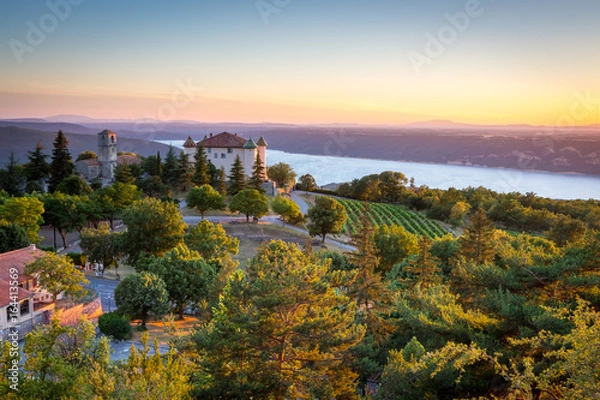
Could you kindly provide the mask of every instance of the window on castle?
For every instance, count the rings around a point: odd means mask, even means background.
[[[214,156],[215,159],[219,158],[218,157],[218,153],[215,153]]]
[[[207,148],[206,150],[209,155],[211,152],[211,148]]]
[[[20,314],[21,316],[29,314],[29,300],[25,299],[27,300],[23,300],[20,304]]]
[[[222,153],[221,156],[222,159],[225,159],[226,158],[226,154],[224,153]]]
[[[231,154],[233,153],[233,149],[232,148],[228,148],[228,153]]]

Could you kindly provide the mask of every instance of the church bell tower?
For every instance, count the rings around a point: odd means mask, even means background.
[[[116,150],[117,142],[116,134],[108,129],[98,133],[98,160],[101,165],[101,178],[112,181],[114,178],[114,171],[117,165],[117,148]]]

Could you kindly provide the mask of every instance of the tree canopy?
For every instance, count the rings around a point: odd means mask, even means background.
[[[223,210],[226,206],[224,197],[213,189],[213,187],[207,184],[205,184],[199,187],[195,187],[191,189],[186,196],[186,202],[188,207],[193,208],[199,211],[203,219],[206,211],[213,210]]]
[[[85,291],[81,285],[90,284],[82,272],[76,269],[72,261],[66,255],[58,255],[48,251],[43,257],[37,259],[25,267],[25,273],[36,276],[39,284],[53,295],[54,302],[56,302],[58,295],[63,292],[67,295],[73,297],[78,297],[84,294]]]
[[[145,272],[130,274],[122,280],[114,291],[115,301],[119,311],[133,319],[141,319],[141,327],[145,327],[147,321],[149,317],[159,318],[169,311],[169,300],[167,288],[164,281],[160,277],[153,273]]]
[[[186,226],[176,204],[152,198],[147,198],[134,202],[132,206],[125,210],[122,217],[127,229],[123,236],[123,248],[130,262],[134,265],[142,252],[151,255],[161,256],[182,242]]]
[[[291,166],[286,163],[280,162],[270,166],[268,169],[268,174],[269,178],[275,182],[277,186],[284,189],[290,186],[294,186],[296,175]]]
[[[321,236],[323,243],[327,234],[334,234],[342,232],[347,217],[344,206],[334,199],[326,196],[318,196],[315,201],[315,205],[308,210],[308,216],[310,221],[307,227],[310,235],[313,236]]]
[[[257,219],[258,219],[268,213],[268,200],[266,196],[257,190],[253,189],[245,189],[234,195],[229,205],[229,209],[233,212],[238,212],[244,214],[246,217],[246,221],[249,222],[250,215]]]
[[[356,377],[346,362],[350,348],[364,336],[364,328],[353,324],[355,305],[350,299],[337,291],[329,282],[329,267],[300,252],[296,245],[274,241],[262,246],[247,267],[247,275],[238,272],[232,276],[212,321],[195,335],[194,341],[205,356],[201,365],[210,378],[197,386],[197,393],[204,398],[358,398],[354,381]]]

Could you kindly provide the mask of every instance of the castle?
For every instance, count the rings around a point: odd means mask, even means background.
[[[184,152],[191,162],[198,147],[202,146],[205,150],[208,160],[219,169],[223,167],[228,174],[237,156],[239,156],[243,166],[246,175],[251,175],[256,156],[259,155],[261,161],[266,175],[267,156],[266,151],[268,145],[264,138],[260,137],[256,143],[251,139],[246,139],[234,134],[227,132],[223,132],[216,135],[205,136],[204,139],[197,143],[189,136],[184,145]]]

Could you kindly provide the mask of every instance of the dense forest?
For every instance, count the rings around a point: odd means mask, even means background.
[[[112,185],[89,184],[74,174],[65,136],[58,133],[51,157],[40,146],[31,150],[24,166],[12,158],[0,172],[0,233],[3,252],[38,242],[41,223],[56,227],[64,241],[67,232],[80,231],[83,255],[112,269],[126,264],[136,269],[114,290],[118,310],[99,317],[100,330],[109,336],[96,336],[94,323],[83,320],[76,326],[60,326],[57,320],[28,334],[24,346],[25,364],[19,372],[20,391],[11,390],[10,370],[14,357],[6,340],[0,358],[0,395],[8,399],[205,399],[351,399],[355,398],[406,399],[498,398],[503,399],[588,399],[600,396],[600,312],[600,203],[594,200],[562,201],[542,198],[530,193],[497,193],[484,188],[439,190],[417,185],[398,171],[372,175],[341,185],[336,192],[319,192],[305,217],[286,196],[269,198],[260,191],[265,172],[257,168],[245,174],[238,163],[231,171],[215,170],[200,147],[192,163],[171,148],[167,154],[145,157],[140,165],[120,165]],[[239,240],[227,235],[221,224],[204,220],[194,226],[187,226],[172,195],[179,192],[199,214],[226,209],[258,220],[271,209],[289,223],[303,226],[321,240],[334,233],[348,236],[351,251],[337,252],[309,241],[303,246],[279,240],[264,242],[242,269],[232,257],[238,252]],[[200,319],[194,332],[174,341],[165,355],[144,338],[142,350],[132,349],[129,359],[111,363],[109,338],[127,338],[132,318],[144,323],[171,313],[179,317],[191,312]],[[378,209],[397,207],[399,220],[416,213],[421,231],[381,217]],[[292,186],[296,174],[283,164],[271,167],[280,187]],[[315,192],[314,180],[306,175],[299,178],[297,188]],[[119,217],[129,229],[114,233],[109,226]],[[56,264],[73,265],[69,257],[52,255]]]

